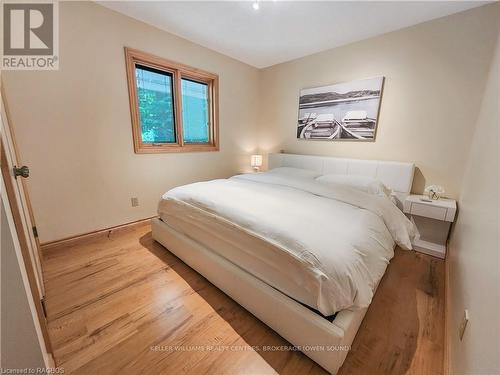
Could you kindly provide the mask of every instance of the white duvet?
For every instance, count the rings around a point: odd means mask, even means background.
[[[238,175],[231,178],[190,184],[172,189],[163,196],[163,202],[174,201],[192,206],[228,221],[249,233],[271,243],[282,251],[284,256],[292,257],[303,266],[303,272],[309,276],[302,279],[309,284],[303,287],[315,297],[303,301],[288,290],[290,296],[318,310],[326,316],[347,308],[364,308],[370,304],[376,286],[383,275],[389,261],[393,256],[394,242],[406,249],[411,249],[411,240],[416,234],[416,228],[388,198],[369,194],[348,187],[327,185],[310,178],[296,178],[268,173]],[[160,202],[160,215],[163,206]],[[279,289],[280,285],[272,285]]]

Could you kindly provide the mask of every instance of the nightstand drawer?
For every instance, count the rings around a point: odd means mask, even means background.
[[[420,216],[431,218],[439,220],[445,220],[447,211],[447,208],[443,207],[439,207],[423,204],[413,202],[410,210],[410,214]]]

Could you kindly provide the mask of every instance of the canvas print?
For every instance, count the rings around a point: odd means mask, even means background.
[[[373,141],[375,137],[384,77],[379,77],[368,79],[360,80],[300,90],[297,138],[304,139],[345,140]]]

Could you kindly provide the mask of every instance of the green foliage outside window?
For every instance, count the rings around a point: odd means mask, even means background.
[[[142,142],[147,143],[171,143],[175,142],[175,132],[173,108],[172,83],[172,77],[168,74],[147,70],[137,66],[136,71],[138,102],[140,117]]]

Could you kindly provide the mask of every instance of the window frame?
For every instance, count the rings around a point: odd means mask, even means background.
[[[136,154],[151,153],[192,152],[219,151],[218,124],[218,75],[195,68],[134,49],[125,47],[125,53],[127,77],[134,149]],[[175,143],[142,143],[142,137],[136,78],[136,64],[171,74],[173,82],[173,110],[175,137]],[[184,143],[183,135],[182,110],[182,100],[181,83],[183,78],[208,85],[208,97],[209,141],[205,143]]]

